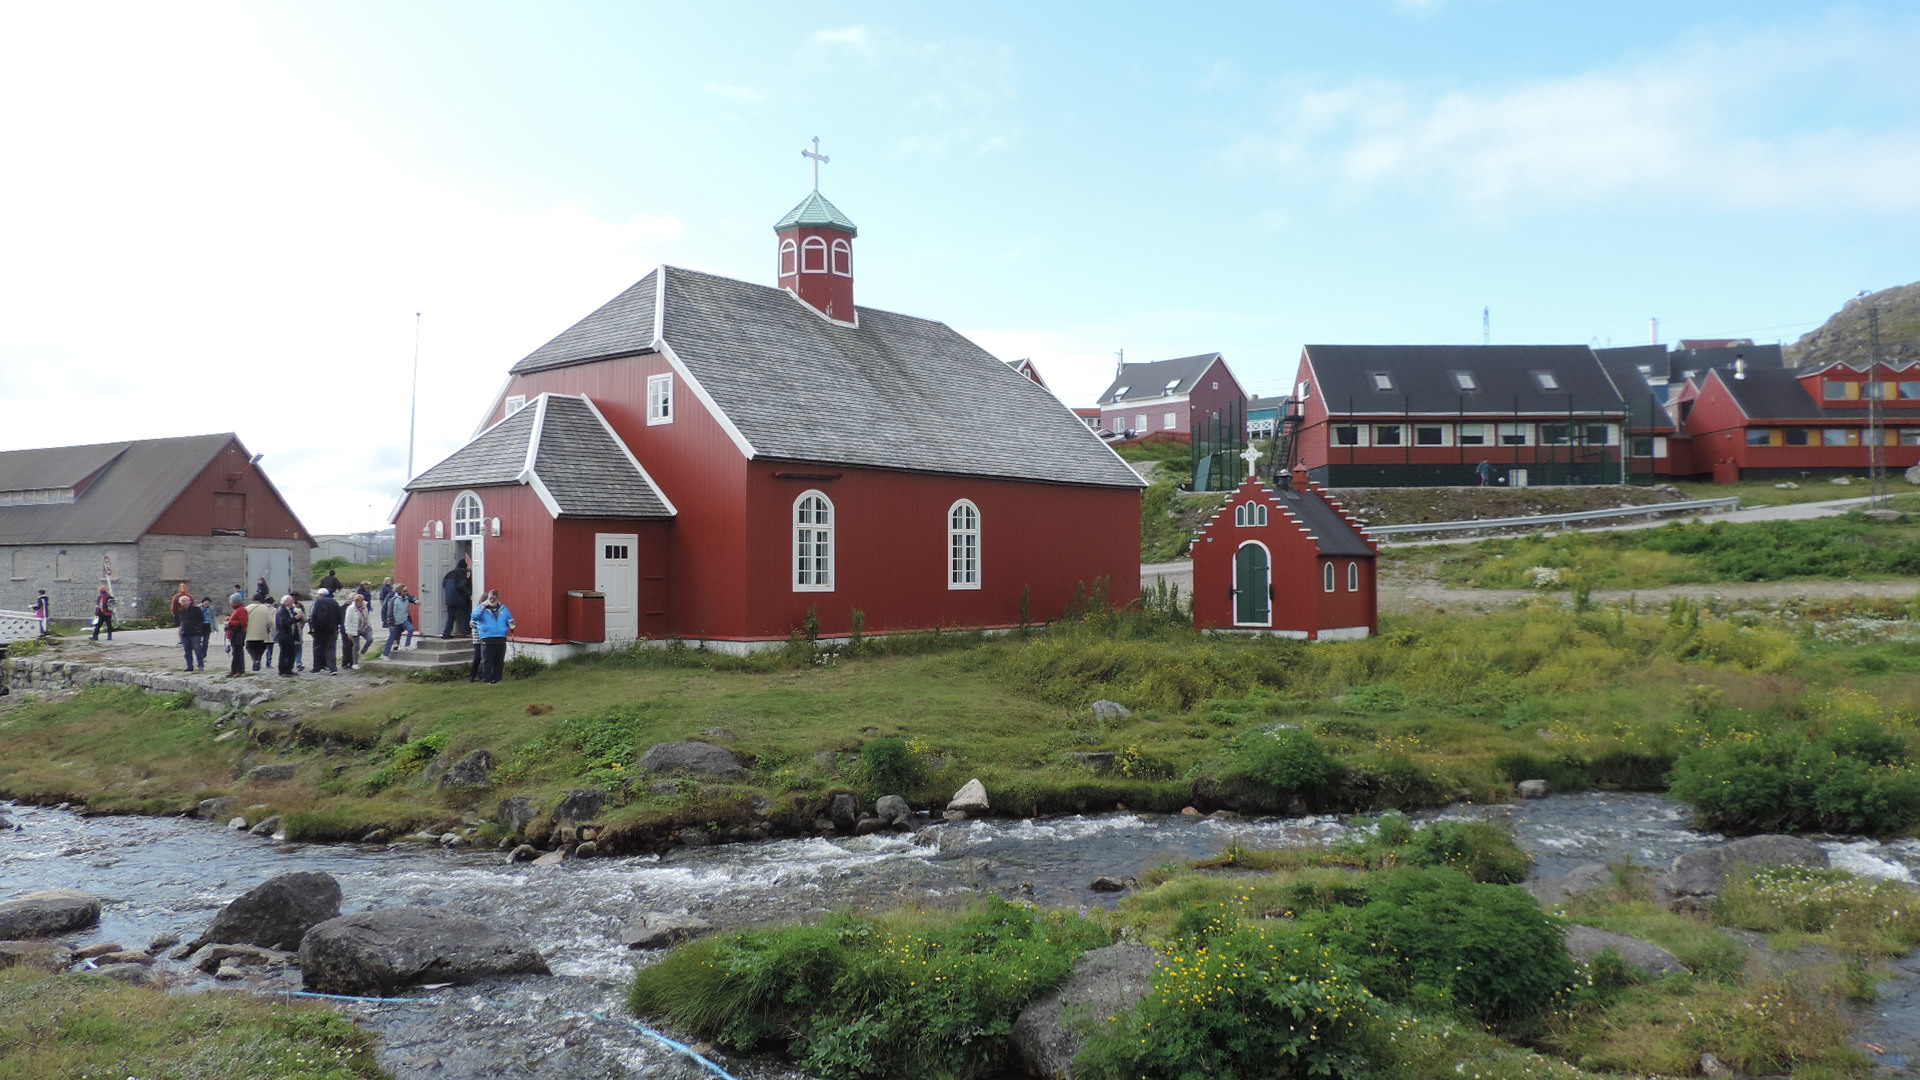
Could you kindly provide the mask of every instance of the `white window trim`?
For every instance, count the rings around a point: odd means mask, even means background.
[[[948,589],[953,590],[978,590],[982,588],[983,572],[983,517],[977,505],[967,498],[952,503],[947,512]],[[972,569],[970,581],[961,579],[962,569],[956,558],[955,541],[962,536],[971,536]],[[973,525],[971,529],[955,527],[954,515],[964,507],[971,512]]]
[[[522,394],[508,395],[504,400],[504,410],[503,417],[514,415],[526,406],[526,396]]]
[[[834,275],[851,278],[853,275],[851,267],[851,254],[850,243],[843,239],[835,239],[831,245],[829,253],[829,268]],[[840,268],[844,263],[845,269]]]
[[[1272,592],[1274,565],[1271,549],[1264,543],[1256,540],[1248,540],[1235,548],[1232,564],[1234,597],[1232,612],[1235,626],[1262,627],[1271,627],[1274,622],[1276,606]],[[1242,622],[1239,618],[1239,606],[1237,598],[1241,583],[1238,577],[1239,569],[1239,552],[1250,546],[1260,548],[1267,556],[1267,583],[1268,591],[1266,620],[1259,622]]]
[[[790,580],[794,592],[834,592],[836,550],[835,537],[837,511],[829,497],[819,489],[809,489],[795,498],[791,510],[792,531],[791,542],[792,561]],[[825,532],[826,557],[822,583],[801,583],[801,545],[803,528],[809,531],[819,530]],[[810,524],[803,526],[799,516],[802,503],[811,498],[818,498],[825,506],[827,519],[825,525]]]
[[[800,256],[800,273],[805,274],[819,273],[823,274],[828,272],[828,247],[826,241],[819,237],[807,237],[802,241]],[[819,263],[817,268],[810,266],[810,255],[818,253]]]
[[[649,376],[647,383],[647,422],[649,426],[668,424],[673,423],[673,377],[670,373]]]
[[[1350,424],[1338,423],[1329,425],[1329,446],[1336,449],[1344,449],[1365,448],[1371,446],[1371,425],[1367,423],[1358,422]],[[1344,443],[1339,441],[1337,428],[1352,427],[1356,429],[1357,443]]]
[[[1330,594],[1336,592],[1336,583],[1335,568],[1332,561],[1328,561],[1323,564],[1323,591]]]
[[[473,490],[463,490],[457,494],[449,510],[449,520],[454,539],[472,539],[484,535],[486,528],[486,515],[483,501]],[[463,500],[473,499],[473,504],[477,512],[471,523],[472,531],[462,531],[463,524],[468,524],[460,517],[458,512]]]
[[[789,277],[797,275],[799,266],[798,247],[795,241],[790,238],[782,241],[779,250],[777,270],[777,277]]]
[[[1347,592],[1355,592],[1359,591],[1359,565],[1357,561],[1350,561],[1348,565],[1347,582]]]
[[[1169,431],[1176,430],[1178,413],[1174,412],[1168,412],[1163,414],[1164,424],[1164,429]]]

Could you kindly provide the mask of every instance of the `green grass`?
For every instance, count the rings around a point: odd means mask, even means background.
[[[1790,481],[1797,487],[1786,489],[1776,488],[1776,484],[1789,481],[1769,480],[1752,480],[1726,484],[1690,481],[1678,481],[1671,483],[1689,500],[1739,497],[1744,508],[1792,505],[1865,497],[1870,494],[1867,474],[1863,471],[1850,477],[1851,483],[1847,485],[1832,484],[1832,477],[1822,476]],[[1888,490],[1900,490],[1908,488],[1896,473],[1888,476]]]
[[[384,578],[392,576],[395,571],[395,562],[392,557],[368,563],[358,564],[345,562],[344,558],[337,557],[315,561],[311,568],[312,587],[317,590],[320,581],[331,569],[346,587],[351,588],[362,582],[366,582],[377,599],[379,587]]]
[[[13,967],[0,972],[0,1076],[25,1080],[135,1076],[190,1080],[230,1080],[241,1077],[273,1077],[277,1080],[376,1080],[389,1075],[374,1062],[371,1036],[325,1006],[277,1004],[251,995],[216,992],[180,997],[155,989],[128,986],[102,977],[76,974],[52,975]]]

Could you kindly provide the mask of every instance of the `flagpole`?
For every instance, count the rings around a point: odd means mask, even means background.
[[[405,481],[410,482],[413,476],[415,429],[417,413],[417,394],[421,313],[416,312],[416,337],[413,361],[409,424],[409,436],[407,466]]]

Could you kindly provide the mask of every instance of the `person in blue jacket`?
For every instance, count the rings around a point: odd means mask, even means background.
[[[498,590],[489,590],[485,599],[471,614],[473,633],[478,638],[481,649],[481,681],[488,683],[501,682],[508,633],[514,626],[511,611],[501,602]]]

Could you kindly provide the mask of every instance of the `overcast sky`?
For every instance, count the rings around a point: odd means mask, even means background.
[[[1030,356],[1068,404],[1087,404],[1111,376],[1117,349],[1136,362],[1220,350],[1252,392],[1281,392],[1305,343],[1478,343],[1487,307],[1495,343],[1644,344],[1656,316],[1662,338],[1737,336],[1791,342],[1858,292],[1920,280],[1920,7],[1907,2],[1371,0],[1186,5],[1106,3],[790,4],[378,2],[113,4],[0,0],[0,449],[235,430],[315,533],[381,525],[405,479],[417,322],[419,383],[415,473],[467,440],[510,365],[663,262],[772,284],[775,221],[810,190],[809,138],[822,137],[824,193],[855,222],[858,301],[949,323],[1006,360]]]

